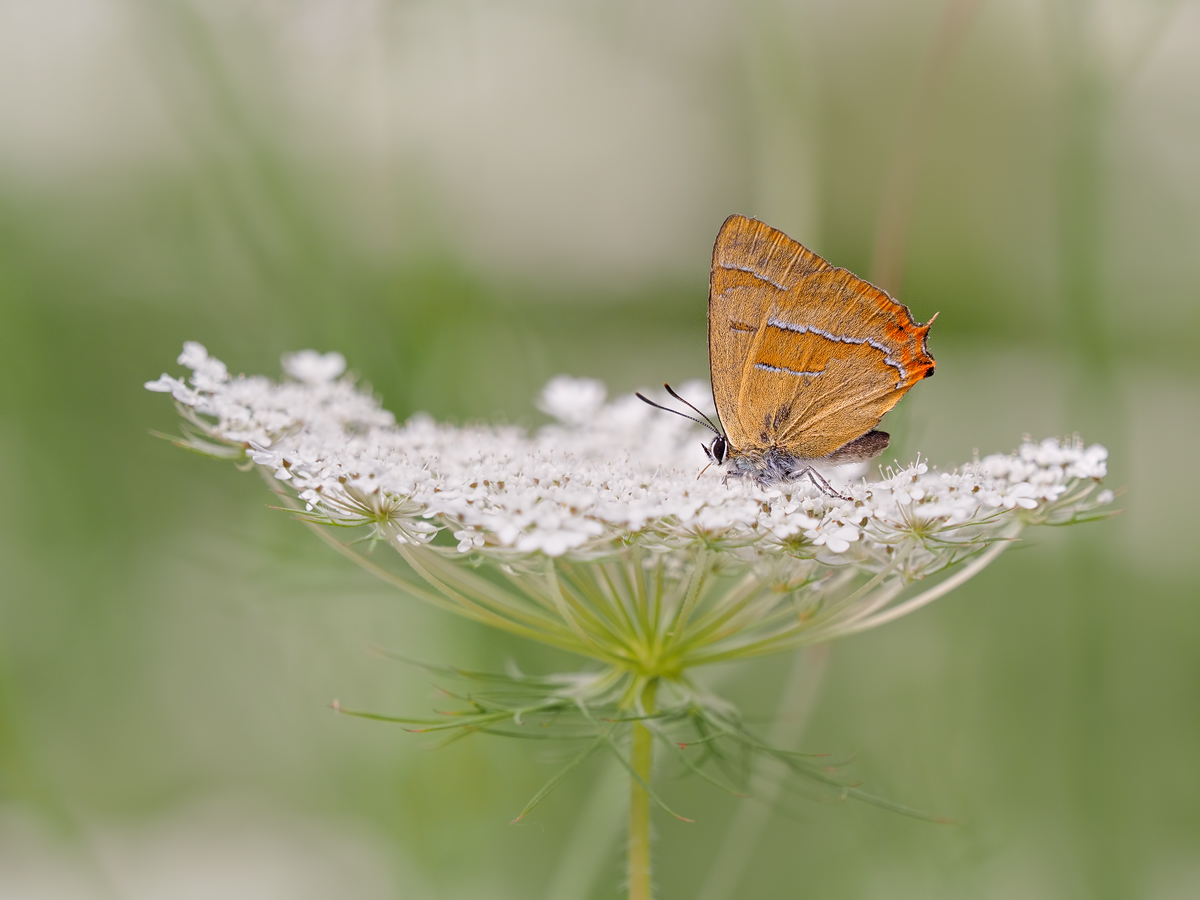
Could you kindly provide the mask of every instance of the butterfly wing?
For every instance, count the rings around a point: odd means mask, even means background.
[[[714,248],[709,305],[710,363],[716,409],[734,448],[741,450],[776,447],[800,458],[822,458],[870,431],[914,383],[932,374],[935,362],[924,347],[929,325],[916,323],[906,307],[846,270],[834,267],[776,229],[743,216],[732,216],[723,224]]]

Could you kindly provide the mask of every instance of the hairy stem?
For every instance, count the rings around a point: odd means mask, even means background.
[[[652,878],[650,848],[650,799],[644,788],[631,777],[630,814],[628,854],[629,900],[652,900]],[[653,740],[651,732],[643,723],[635,722],[632,729],[631,763],[634,770],[646,784],[650,784]],[[657,680],[652,680],[647,685],[641,697],[641,713],[653,713]]]

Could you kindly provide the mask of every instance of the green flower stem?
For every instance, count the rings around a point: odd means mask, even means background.
[[[629,900],[652,900],[652,878],[650,848],[650,799],[646,791],[635,779],[631,778],[630,816],[628,854],[629,880]],[[646,784],[650,784],[653,740],[651,731],[639,721],[632,726],[631,764],[635,772]],[[657,680],[650,680],[642,695],[640,712],[646,714],[654,712]]]

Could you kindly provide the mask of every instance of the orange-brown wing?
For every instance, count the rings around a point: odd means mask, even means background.
[[[740,449],[760,445],[757,423],[741,409],[743,390],[760,335],[779,298],[787,294],[803,278],[825,265],[823,261],[783,234],[755,220],[734,214],[726,220],[719,232],[714,247],[710,283],[708,318],[711,378],[717,413],[733,447]],[[762,387],[771,381],[765,378]]]
[[[906,307],[844,269],[836,268],[777,230],[755,220],[733,215],[723,224],[714,248],[709,307],[710,363],[717,411],[735,449],[777,447],[802,458],[822,458],[869,431],[911,386],[934,371],[934,361],[924,346],[929,326],[916,323]]]

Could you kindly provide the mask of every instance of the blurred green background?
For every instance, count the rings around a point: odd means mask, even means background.
[[[7,898],[524,898],[610,900],[621,895],[619,796],[602,764],[573,779],[518,827],[507,824],[553,769],[558,752],[482,738],[441,750],[395,727],[334,717],[328,702],[419,715],[438,702],[427,675],[369,655],[370,644],[473,667],[573,663],[417,605],[355,569],[277,511],[257,477],[179,451],[148,433],[176,428],[171,405],[140,384],[170,370],[183,340],[200,340],[235,371],[276,373],[282,351],[339,349],[395,413],[538,424],[534,394],[558,372],[603,378],[613,392],[706,375],[705,296],[711,241],[727,213],[753,214],[899,295],[921,320],[941,311],[930,342],[940,370],[885,421],[901,460],[920,452],[946,467],[1034,436],[1081,434],[1112,449],[1110,486],[1126,488],[1119,519],[1033,537],[952,596],[907,620],[835,646],[802,747],[852,755],[872,790],[958,820],[939,827],[866,807],[787,801],[758,843],[732,896],[771,898],[1192,898],[1200,896],[1200,598],[1195,457],[1200,430],[1200,3],[1145,0],[870,0],[389,2],[385,0],[1,0],[0,5],[0,656],[0,896]],[[701,782],[670,781],[667,795],[699,823],[657,822],[663,900],[698,896],[726,839],[735,803]],[[722,672],[721,689],[756,715],[772,711],[790,660],[775,659]]]

